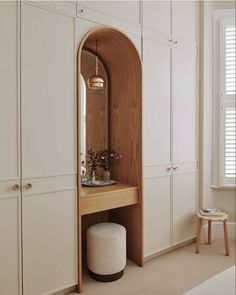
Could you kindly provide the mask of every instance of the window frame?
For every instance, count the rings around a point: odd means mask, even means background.
[[[226,24],[233,19],[235,24],[235,9],[226,9],[222,10],[215,10],[213,17],[213,142],[212,175],[212,188],[229,188],[235,189],[235,178],[226,178],[225,175],[225,107],[235,105],[235,95],[231,95],[231,97],[227,97],[224,92],[225,80],[225,72],[221,70],[224,69],[224,44],[223,40],[224,35],[223,31],[225,24]]]

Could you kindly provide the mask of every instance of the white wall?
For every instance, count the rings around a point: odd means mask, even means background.
[[[213,11],[216,9],[220,9],[235,8],[235,4],[234,1],[205,1],[201,3],[201,34],[200,45],[201,43],[200,52],[200,84],[201,88],[200,95],[200,163],[200,198],[201,196],[200,206],[207,207],[217,207],[225,211],[230,214],[230,220],[235,222],[235,190],[211,189],[212,181],[212,136],[213,92],[213,45]]]

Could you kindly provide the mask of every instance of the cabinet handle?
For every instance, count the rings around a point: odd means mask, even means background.
[[[165,170],[168,172],[169,172],[173,169],[170,167]]]
[[[27,183],[25,186],[26,189],[29,190],[32,188],[32,184],[31,183]]]
[[[174,44],[178,44],[178,41],[174,41]]]
[[[12,188],[13,191],[19,191],[20,187],[18,184],[14,184]]]
[[[83,13],[84,11],[84,9],[80,9],[80,13]]]
[[[174,167],[173,168],[174,171],[178,169],[178,166],[176,166]]]
[[[169,42],[172,42],[174,40],[172,39],[168,39]]]

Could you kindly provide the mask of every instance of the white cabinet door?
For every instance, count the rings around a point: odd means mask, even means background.
[[[0,53],[0,138],[1,142],[0,149],[0,181],[14,179],[19,179],[19,173],[20,169],[19,164],[19,120],[19,107],[18,63],[18,28],[17,30],[18,14],[17,3],[13,2],[8,2],[0,1],[0,36],[1,40]]]
[[[144,39],[143,44],[143,70],[144,104],[144,166],[169,165],[170,163],[170,50],[167,46]]]
[[[196,2],[186,2],[172,1],[172,21],[170,15],[170,1],[158,2],[143,1],[143,51],[144,119],[144,164],[145,194],[144,198],[145,204],[144,210],[145,230],[145,256],[149,255],[185,241],[195,236],[194,213],[196,206],[196,184],[197,175],[196,168],[197,164],[196,157],[196,116],[197,112],[196,99],[196,43]],[[168,43],[167,37],[172,31],[174,41]],[[173,173],[169,170],[169,177],[167,171],[172,165]],[[163,228],[159,225],[163,223]]]
[[[21,267],[20,250],[20,243],[21,239],[20,234],[20,194],[16,192],[9,193],[9,187],[7,190],[7,184],[4,189],[2,182],[0,185],[0,190],[1,194],[0,199],[0,261],[0,294],[9,295],[17,295],[21,294],[21,280],[20,271]]]
[[[23,178],[36,177],[42,177],[74,173],[76,169],[75,128],[76,124],[75,115],[76,111],[75,90],[75,86],[74,29],[74,20],[72,18],[29,5],[25,4],[23,7],[22,19],[22,138]]]
[[[86,7],[92,10],[94,10],[103,14],[108,15],[113,17],[127,22],[130,23],[138,25],[140,24],[140,1],[79,1],[79,5]]]
[[[196,123],[197,106],[196,105],[196,56],[177,49],[172,49],[172,89],[173,129],[173,146],[172,150],[173,154],[173,167],[177,167],[173,175],[173,245],[177,244],[193,238],[195,234],[194,213],[196,209],[196,186],[197,182],[196,163],[196,144],[197,140]]]
[[[195,232],[195,218],[194,213],[196,209],[196,172],[181,174],[177,174],[173,176],[173,245],[183,242],[195,237],[196,233]]]
[[[76,122],[75,78],[75,69],[74,18],[26,4],[22,4],[22,168],[23,188],[22,197],[23,255],[24,295],[37,295],[53,293],[74,285],[77,281],[76,234]],[[26,185],[30,183],[31,187]]]
[[[23,241],[24,291],[24,295],[35,295],[50,294],[67,288],[76,285],[77,280],[76,275],[77,262],[76,247],[77,242],[75,233],[76,231],[76,189],[68,189],[64,190],[51,192],[31,192],[24,195],[22,216],[23,220]]]
[[[170,212],[170,176],[167,171],[167,168],[170,167],[170,48],[154,39],[149,35],[144,35],[143,46],[143,68],[144,106],[144,177],[145,181],[144,190],[144,234],[145,256],[151,255],[166,248],[170,247],[170,225],[171,221]]]
[[[185,42],[196,43],[197,31],[197,1],[172,1],[172,33],[175,39],[179,39],[185,41]]]
[[[187,162],[192,162],[196,160],[196,58],[194,55],[186,53],[177,49],[173,49],[172,56],[172,90],[173,112],[173,164]]]
[[[157,252],[170,247],[171,245],[171,231],[170,190],[170,176],[161,176],[163,177],[150,178],[145,179],[144,184],[144,196],[145,194],[144,203],[144,255],[149,256]]]
[[[20,148],[19,129],[19,118],[18,63],[18,32],[17,28],[18,22],[18,6],[17,2],[0,2],[0,38],[1,42],[0,49],[0,294],[9,295],[21,295],[21,250],[20,243],[21,239],[20,216],[21,202],[19,189],[14,192],[14,185],[20,185],[20,163],[19,152]]]
[[[169,36],[171,33],[171,1],[167,0],[168,1],[143,1],[143,27],[147,29],[155,31],[157,33]]]

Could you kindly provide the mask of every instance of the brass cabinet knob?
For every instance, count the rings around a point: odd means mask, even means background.
[[[167,172],[171,171],[172,168],[170,167],[166,169]]]
[[[84,9],[80,9],[80,13],[83,13],[84,11]]]
[[[29,190],[32,188],[32,184],[31,183],[27,183],[25,186],[26,189]]]
[[[174,44],[178,44],[178,41],[174,41]]]
[[[174,40],[172,39],[168,39],[169,42],[172,42]]]
[[[174,171],[178,169],[178,166],[176,166],[174,167],[173,168]]]
[[[19,191],[20,187],[18,184],[14,184],[12,188],[13,191]]]

